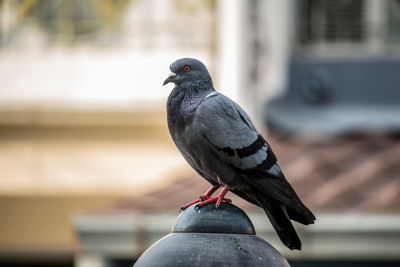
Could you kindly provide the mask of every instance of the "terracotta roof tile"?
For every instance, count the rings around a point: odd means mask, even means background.
[[[304,141],[293,138],[278,138],[273,136],[268,139],[278,158],[286,176],[304,202],[313,210],[357,211],[384,212],[400,212],[400,138],[381,135],[373,136],[354,136],[326,142],[316,142]],[[139,199],[128,199],[119,203],[118,208],[132,208],[143,211],[150,210],[165,210],[178,209],[182,204],[194,200],[210,186],[204,179],[194,175],[182,179],[161,190],[153,192]],[[251,204],[234,196],[232,198],[235,203],[245,209],[256,208]]]

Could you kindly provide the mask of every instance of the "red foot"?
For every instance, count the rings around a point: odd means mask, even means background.
[[[221,186],[213,186],[203,195],[201,195],[199,200],[196,200],[185,205],[179,209],[184,210],[193,205],[197,203],[196,207],[201,207],[207,205],[207,204],[216,202],[216,207],[218,208],[222,202],[222,201],[232,203],[231,199],[226,198],[224,197],[229,190],[230,189],[226,187],[215,197],[211,197],[211,195]]]
[[[229,202],[233,202],[229,199],[225,198],[226,193],[229,192],[229,188],[225,187],[224,188],[220,193],[219,193],[217,197],[211,197],[204,201],[203,201],[196,205],[196,207],[201,207],[207,205],[207,204],[216,202],[216,207],[219,208],[219,207],[222,202],[222,201]]]
[[[213,186],[207,190],[206,193],[200,196],[200,201],[204,201],[209,199],[214,192],[219,189],[220,186]]]
[[[182,211],[195,204],[200,202],[201,200],[202,199],[197,199],[199,200],[196,200],[192,202],[188,203],[181,207],[180,208],[181,212]]]
[[[222,197],[221,198],[219,194],[218,196],[209,198],[205,201],[203,201],[196,205],[196,207],[202,207],[210,203],[212,203],[216,202],[216,207],[218,208],[222,202],[222,201],[231,203],[232,202],[231,199],[226,198]]]
[[[182,211],[195,204],[209,199],[210,197],[220,186],[213,186],[207,190],[203,195],[201,195],[199,200],[196,200],[192,202],[186,204],[179,209],[182,210]]]

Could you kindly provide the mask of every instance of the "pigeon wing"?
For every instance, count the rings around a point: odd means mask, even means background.
[[[254,188],[259,192],[271,198],[291,206],[296,205],[300,201],[291,186],[285,179],[275,155],[270,147],[263,137],[259,134],[251,120],[242,108],[237,104],[224,95],[218,93],[214,93],[204,99],[197,111],[195,121],[205,139],[208,146],[218,157],[222,164],[226,164],[232,167],[238,173]],[[252,201],[248,200],[254,203],[254,197]]]
[[[282,173],[280,169],[275,156],[266,141],[257,131],[253,123],[243,109],[237,104],[224,95],[215,93],[210,96],[205,98],[196,113],[195,123],[206,142],[225,164],[232,166],[236,169],[241,170],[251,170],[254,168],[262,168],[262,176],[280,177]]]

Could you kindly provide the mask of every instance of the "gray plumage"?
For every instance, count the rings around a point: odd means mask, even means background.
[[[252,203],[263,208],[283,243],[291,249],[301,249],[301,243],[290,220],[294,220],[307,225],[314,222],[315,218],[311,211],[302,203],[291,186],[287,181],[271,148],[257,130],[249,117],[241,107],[229,98],[215,91],[211,78],[206,68],[200,61],[189,58],[183,58],[172,63],[170,67],[172,74],[165,80],[164,84],[171,82],[176,84],[168,99],[167,106],[168,127],[173,140],[185,159],[195,171],[214,186],[220,185],[228,187],[232,192]]]

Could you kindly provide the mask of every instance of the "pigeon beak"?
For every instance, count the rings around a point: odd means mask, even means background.
[[[171,82],[175,82],[175,79],[177,75],[175,74],[177,73],[171,73],[163,83],[163,86]]]

